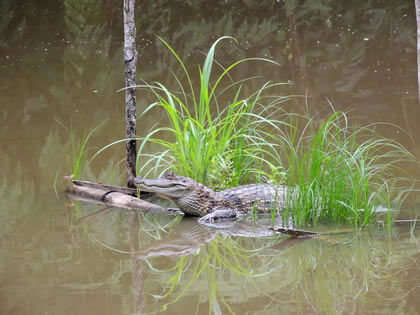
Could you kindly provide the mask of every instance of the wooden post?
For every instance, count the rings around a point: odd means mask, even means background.
[[[134,87],[136,84],[136,66],[137,62],[136,37],[135,14],[135,0],[123,0],[124,24],[124,51],[125,73],[126,93],[125,97],[126,121],[126,135],[127,139],[133,138],[126,143],[127,161],[126,159],[127,177],[127,187],[134,187],[133,181],[136,174],[136,140],[134,139],[136,136],[136,90]]]

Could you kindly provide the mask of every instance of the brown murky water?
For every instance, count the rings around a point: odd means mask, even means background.
[[[90,156],[99,148],[124,136],[124,95],[114,92],[123,86],[121,1],[19,1],[3,0],[0,4],[0,255],[0,314],[124,314],[161,312],[172,314],[235,313],[240,314],[321,313],[420,313],[420,233],[418,227],[397,225],[390,230],[369,230],[360,235],[345,233],[302,241],[292,241],[248,224],[243,228],[227,225],[219,229],[203,228],[192,218],[182,219],[148,213],[132,213],[122,209],[108,209],[86,218],[88,214],[101,210],[100,206],[69,200],[63,193],[62,176],[69,173],[67,156],[71,151],[69,137],[57,121],[73,129],[78,136],[105,121],[105,125],[92,137]],[[362,124],[383,121],[399,125],[406,133],[393,128],[383,128],[382,133],[399,140],[419,158],[420,134],[417,125],[420,109],[417,92],[414,3],[404,1],[304,1],[246,1],[199,1],[150,1],[138,4],[139,79],[158,80],[168,86],[177,87],[167,67],[180,74],[176,61],[153,34],[158,34],[167,40],[187,63],[194,66],[203,61],[203,54],[215,39],[223,35],[233,35],[239,44],[225,42],[217,49],[217,58],[222,64],[244,57],[264,57],[277,61],[280,67],[264,63],[248,63],[234,73],[237,79],[261,74],[261,81],[295,82],[279,92],[286,94],[308,94],[307,100],[294,102],[288,107],[308,105],[314,113],[325,108],[329,99],[337,109],[350,109]],[[97,157],[83,172],[83,178],[122,184],[125,175],[119,162],[124,156],[123,146],[116,146]],[[156,112],[138,121],[140,137],[164,118]],[[419,196],[413,193],[400,217],[411,218],[420,212]],[[149,104],[148,94],[138,92],[138,112]],[[420,171],[412,165],[406,169],[414,178],[420,179]],[[329,231],[336,227],[320,227]]]

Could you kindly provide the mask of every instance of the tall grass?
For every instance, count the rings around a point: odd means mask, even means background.
[[[340,112],[335,112],[328,119],[317,127],[317,123],[312,119],[308,119],[304,125],[300,134],[298,119],[293,123],[289,133],[289,139],[285,142],[284,147],[288,167],[287,180],[288,185],[295,188],[294,193],[289,195],[288,209],[283,215],[288,218],[289,210],[296,224],[317,223],[322,220],[330,222],[351,222],[357,226],[369,224],[377,215],[384,214],[378,209],[386,209],[386,219],[389,225],[391,221],[391,201],[396,202],[398,193],[404,192],[405,188],[398,186],[402,178],[396,177],[395,172],[401,173],[397,166],[402,162],[413,161],[414,157],[400,144],[394,140],[385,138],[376,132],[374,126],[360,127],[350,125],[346,113]]]
[[[391,206],[397,195],[403,196],[406,191],[404,187],[397,187],[401,179],[393,174],[400,162],[412,161],[414,157],[398,142],[383,137],[375,131],[376,125],[361,127],[350,124],[346,113],[333,111],[331,116],[321,123],[312,118],[283,111],[281,105],[289,97],[273,96],[267,93],[280,84],[266,83],[249,95],[243,96],[242,85],[253,78],[236,81],[232,80],[230,72],[241,63],[255,60],[269,62],[273,61],[259,58],[242,59],[225,68],[218,69],[219,74],[212,79],[215,49],[221,41],[232,37],[221,37],[211,46],[202,68],[198,68],[198,80],[196,85],[185,65],[170,45],[160,38],[178,61],[185,76],[186,84],[182,84],[182,78],[174,77],[180,91],[174,93],[159,82],[137,86],[152,92],[157,99],[142,112],[142,120],[152,110],[163,110],[168,120],[167,126],[154,126],[146,136],[141,138],[137,159],[138,175],[157,177],[168,169],[192,178],[217,190],[251,182],[268,181],[279,184],[287,184],[293,193],[288,194],[287,208],[282,214],[285,222],[291,216],[295,224],[316,224],[321,221],[336,222],[351,222],[357,226],[369,224],[378,214],[378,205],[385,209],[388,226],[392,221]],[[150,146],[159,147],[158,152],[145,153]],[[123,139],[104,147],[95,156],[110,146],[128,139]],[[273,217],[279,209],[273,209]]]
[[[105,124],[105,121],[93,128],[83,134],[82,137],[78,137],[76,133],[71,126],[67,127],[62,123],[56,119],[56,121],[59,125],[64,128],[69,137],[71,146],[71,154],[67,154],[67,161],[70,173],[72,174],[74,179],[79,179],[80,173],[84,166],[87,161],[87,155],[89,150],[88,145],[89,140],[91,137],[101,126]]]
[[[247,182],[252,174],[256,177],[265,169],[281,170],[281,165],[270,164],[271,160],[279,160],[275,148],[278,144],[267,130],[282,136],[283,121],[272,117],[282,109],[278,104],[288,99],[284,97],[276,97],[270,100],[268,105],[262,106],[260,102],[266,95],[266,91],[278,85],[267,83],[250,95],[243,97],[241,91],[241,82],[233,82],[228,73],[242,62],[253,60],[272,61],[258,58],[242,59],[221,70],[221,74],[211,81],[211,76],[213,69],[215,48],[220,41],[231,37],[221,37],[211,46],[202,68],[198,68],[199,86],[195,85],[186,67],[174,50],[162,39],[160,39],[168,48],[179,62],[184,72],[187,83],[185,88],[180,79],[175,77],[181,92],[177,93],[168,90],[163,84],[156,82],[152,85],[146,84],[138,87],[150,89],[157,100],[144,111],[143,115],[155,108],[162,108],[168,119],[170,125],[163,127],[156,127],[148,133],[139,146],[138,159],[146,157],[147,161],[139,167],[139,174],[151,174],[155,176],[169,168],[177,172],[195,179],[205,184],[225,188]],[[157,144],[163,149],[159,152],[149,155],[144,152],[147,144]],[[228,90],[233,95],[231,101],[223,106],[220,100]],[[218,93],[222,81],[227,83]]]

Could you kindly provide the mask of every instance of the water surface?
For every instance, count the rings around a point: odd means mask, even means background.
[[[255,224],[228,226],[218,229],[200,227],[194,219],[130,212],[123,209],[104,209],[100,206],[72,200],[65,196],[62,175],[69,175],[67,156],[71,150],[69,137],[57,121],[74,130],[78,136],[105,121],[104,126],[92,137],[90,156],[99,148],[124,136],[124,94],[115,92],[123,86],[121,2],[117,1],[4,1],[0,5],[0,194],[1,198],[0,261],[0,312],[6,314],[122,314],[162,312],[170,314],[245,313],[416,313],[420,311],[419,296],[420,233],[417,227],[401,224],[389,230],[374,228],[358,233],[346,232],[300,241],[274,235],[259,221]],[[283,95],[300,95],[284,106],[289,110],[298,111],[307,107],[321,119],[328,115],[328,101],[338,109],[350,110],[360,124],[387,122],[402,128],[378,127],[382,133],[401,142],[418,158],[420,140],[417,125],[420,109],[417,92],[414,3],[404,1],[310,1],[268,2],[246,1],[195,2],[177,1],[139,3],[137,10],[139,62],[137,80],[158,81],[176,90],[177,85],[169,69],[179,75],[181,70],[175,59],[154,34],[161,36],[170,43],[194,72],[203,61],[204,55],[214,40],[223,35],[233,35],[239,42],[226,41],[216,50],[216,58],[224,66],[240,58],[263,57],[276,61],[279,65],[257,62],[246,63],[231,74],[238,80],[252,76],[261,77],[244,85],[244,91],[252,91],[268,80],[293,83],[274,92]],[[83,170],[83,179],[122,184],[124,148],[121,144],[100,155]],[[153,125],[166,123],[161,112],[153,112],[138,120],[138,134],[143,137]],[[402,218],[414,218],[420,211],[418,193],[409,197],[405,209],[398,215]],[[138,113],[151,102],[150,94],[138,91]],[[402,165],[403,170],[416,179],[420,178],[419,169],[413,165]],[[317,228],[330,231],[346,227],[327,226]]]

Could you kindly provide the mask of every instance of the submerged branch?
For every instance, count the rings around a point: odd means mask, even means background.
[[[314,237],[320,235],[320,233],[316,232],[309,231],[303,230],[294,229],[290,228],[278,227],[275,227],[271,228],[273,231],[278,232],[292,236],[294,238],[298,237],[302,238],[307,237]]]

